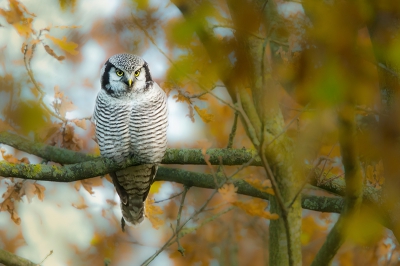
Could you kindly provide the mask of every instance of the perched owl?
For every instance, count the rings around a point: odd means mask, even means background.
[[[144,202],[148,194],[160,163],[164,155],[167,144],[166,134],[168,122],[167,117],[167,97],[163,90],[152,79],[148,65],[142,58],[131,54],[117,54],[108,59],[101,71],[101,89],[97,96],[93,118],[96,130],[96,137],[102,156],[120,162],[132,155],[140,164],[110,174],[117,192],[121,200],[122,219],[121,224],[123,230],[126,221],[132,224],[137,224],[144,220]]]

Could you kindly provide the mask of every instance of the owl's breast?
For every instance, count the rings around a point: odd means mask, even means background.
[[[131,146],[135,157],[144,163],[160,163],[163,157],[167,146],[167,128],[168,124],[167,115],[167,106],[165,100],[151,103],[146,106],[137,106],[133,107],[130,119]]]

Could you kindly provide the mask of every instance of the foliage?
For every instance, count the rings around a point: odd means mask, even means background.
[[[1,179],[2,197],[0,218],[12,224],[14,234],[0,229],[0,236],[4,249],[37,262],[44,260],[43,265],[53,265],[55,261],[73,265],[104,264],[123,265],[161,263],[165,252],[173,265],[247,265],[250,257],[252,265],[328,265],[332,260],[341,265],[398,265],[400,256],[398,241],[400,236],[399,159],[399,81],[400,5],[391,1],[304,1],[299,2],[246,0],[208,1],[139,1],[125,2],[115,9],[113,17],[91,16],[92,28],[77,19],[84,8],[83,1],[61,1],[52,9],[60,15],[74,20],[52,18],[22,0],[9,0],[0,9],[0,30],[19,37],[0,49],[0,115],[0,133],[7,131],[23,136],[27,143],[40,142],[40,148],[53,146],[87,154],[100,154],[94,139],[94,128],[90,121],[88,102],[94,102],[99,76],[77,73],[96,45],[102,47],[105,59],[116,52],[127,52],[142,55],[154,54],[166,68],[166,73],[155,75],[179,112],[174,118],[183,124],[189,120],[193,128],[187,141],[171,137],[170,147],[180,148],[165,155],[175,164],[168,182],[155,182],[145,205],[146,220],[142,228],[129,227],[126,234],[120,230],[119,209],[109,175],[59,185],[5,176]],[[86,233],[76,233],[87,237],[78,244],[65,235],[58,242],[66,244],[34,256],[23,247],[36,245],[51,237],[50,231],[32,239],[35,221],[43,219],[40,231],[47,223],[47,217],[36,214],[35,219],[27,215],[29,206],[50,206],[75,217],[84,217]],[[4,138],[1,152],[4,163],[0,167],[11,166],[13,173],[30,169],[24,178],[46,170],[45,164],[62,173],[86,161],[96,161],[94,157],[78,157],[81,162],[65,161],[16,148],[16,138]],[[252,148],[252,158],[235,166],[222,159],[242,148]],[[340,215],[326,213],[328,200],[337,199],[343,208]],[[196,148],[201,159],[189,166],[189,151],[181,147]],[[208,153],[211,148],[225,149],[224,157]],[[68,190],[68,197],[57,203],[55,198]],[[18,52],[18,60],[12,60],[4,54]],[[301,210],[308,204],[320,212]],[[245,186],[258,194],[242,193]],[[78,218],[70,219],[69,225],[74,228]],[[190,182],[179,180],[183,176],[190,176]],[[174,154],[182,156],[180,161],[173,161]],[[58,21],[65,21],[65,25],[53,26]],[[70,255],[59,255],[67,248]],[[101,198],[101,193],[113,195]]]

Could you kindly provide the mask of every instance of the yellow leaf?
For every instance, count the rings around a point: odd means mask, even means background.
[[[205,109],[201,109],[197,106],[194,106],[194,108],[204,123],[208,123],[214,121],[214,115],[212,114],[207,113],[207,110]]]
[[[36,132],[42,128],[47,126],[50,122],[50,115],[37,101],[29,100],[27,101],[22,101],[18,103],[14,109],[6,113],[6,116],[11,120],[13,125],[17,125],[23,134],[27,134],[32,131]]]
[[[153,194],[158,193],[158,191],[159,191],[161,187],[164,182],[158,181],[159,182],[155,182],[151,185],[150,190],[150,192],[148,193]]]
[[[49,35],[50,34],[46,34],[45,37],[49,39],[63,50],[71,54],[71,55],[75,55],[79,52],[75,50],[78,46],[79,45],[73,42],[67,42],[65,35],[62,39],[59,39]]]
[[[153,227],[153,228],[158,229],[164,222],[163,220],[156,216],[163,214],[163,213],[162,209],[158,206],[154,205],[154,199],[151,199],[147,198],[147,199],[145,202],[145,214],[151,223]]]

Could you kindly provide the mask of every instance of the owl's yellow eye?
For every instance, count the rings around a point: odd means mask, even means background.
[[[122,75],[123,77],[124,72],[122,70],[118,69],[116,69],[116,72],[117,76],[121,77]]]
[[[135,71],[134,75],[135,73],[135,77],[138,77],[140,73],[140,69],[136,71]]]

